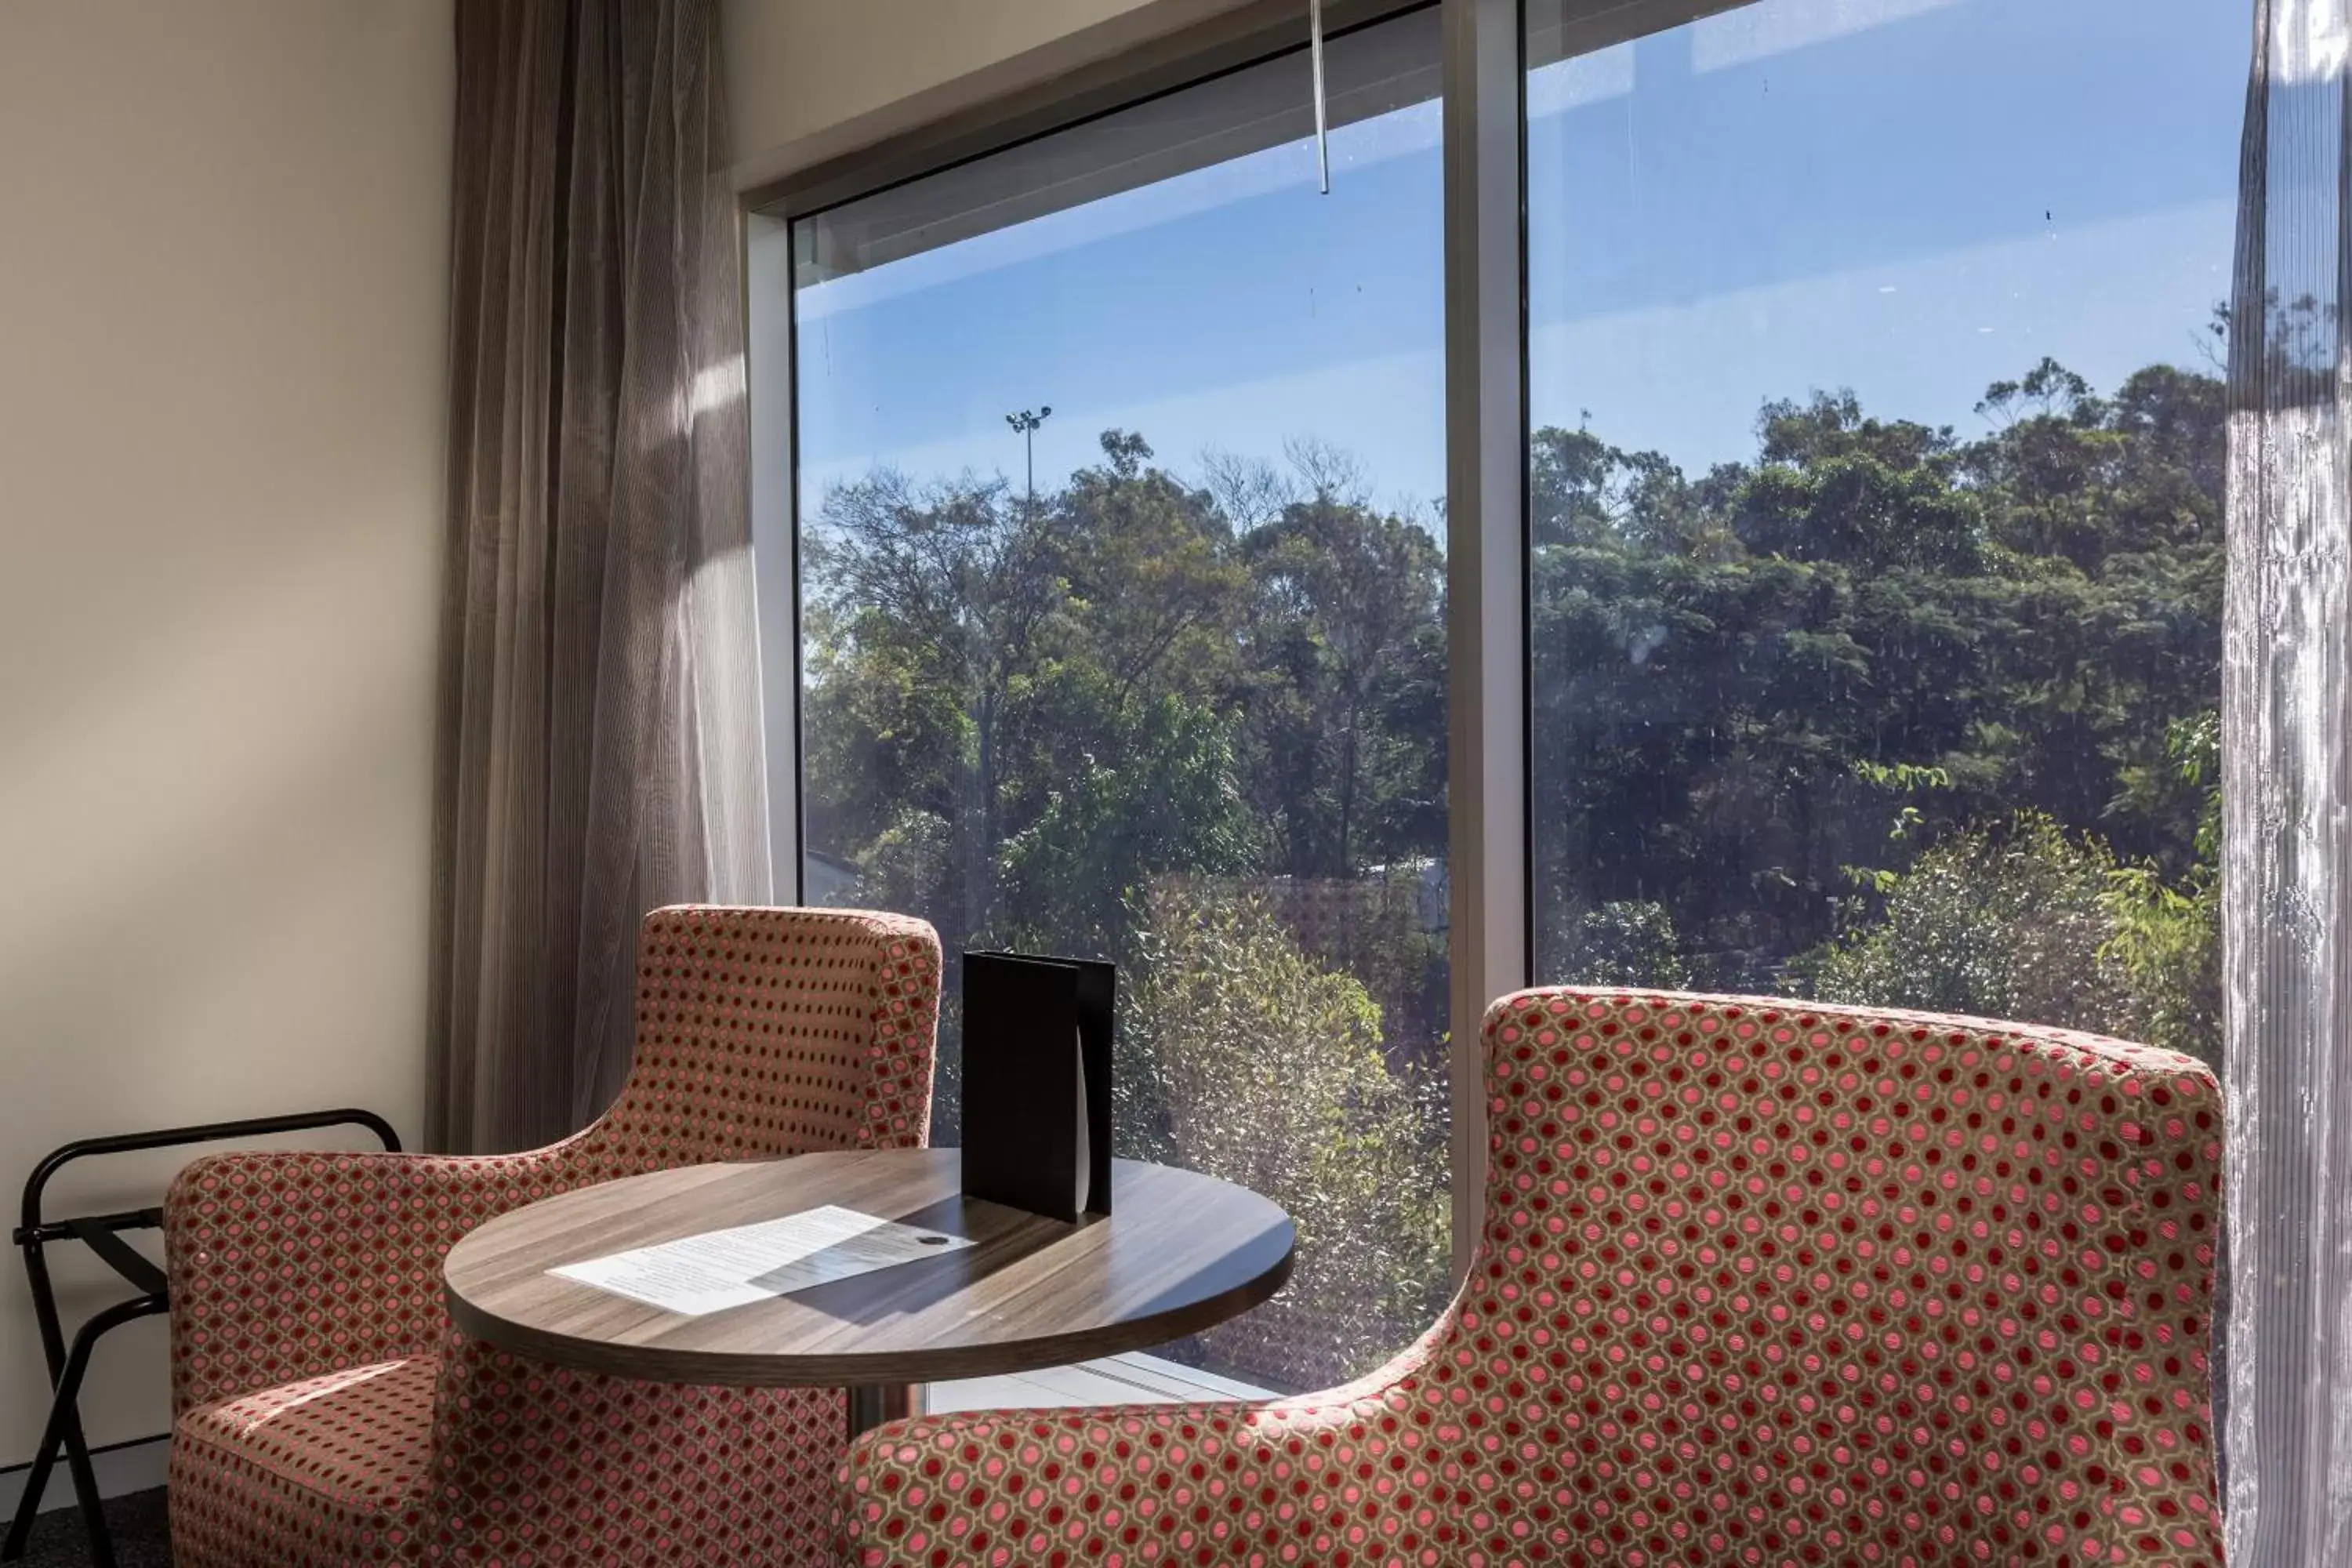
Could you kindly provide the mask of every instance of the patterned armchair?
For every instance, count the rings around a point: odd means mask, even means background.
[[[536,1152],[488,1158],[276,1152],[230,1154],[194,1162],[173,1182],[165,1205],[175,1418],[168,1493],[177,1568],[347,1568],[352,1564],[800,1563],[824,1559],[846,1415],[839,1391],[711,1389],[628,1382],[534,1364],[456,1334],[446,1320],[440,1260],[457,1237],[491,1216],[550,1194],[661,1167],[836,1148],[919,1146],[927,1135],[940,970],[937,936],[921,921],[884,915],[794,910],[677,908],[646,917],[639,954],[636,1055],[625,1089],[603,1119],[569,1141]]]
[[[2208,1404],[2208,1317],[2217,1236],[2221,1107],[2210,1070],[2179,1054],[2042,1028],[1780,1002],[1550,989],[1506,997],[1486,1017],[1490,1156],[1484,1226],[1467,1281],[1434,1329],[1382,1371],[1340,1390],[1269,1403],[967,1415],[888,1425],[853,1444],[843,1472],[847,1560],[865,1568],[950,1564],[1628,1564],[2219,1563],[2221,1552]]]

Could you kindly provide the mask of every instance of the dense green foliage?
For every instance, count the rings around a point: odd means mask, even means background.
[[[1695,475],[1578,428],[1532,437],[1531,610],[1538,979],[1813,994],[2023,1016],[2217,1052],[2212,718],[2219,694],[2223,439],[2219,382],[2166,365],[2141,370],[2108,397],[2048,361],[1985,395],[1978,436],[1868,416],[1850,394],[1766,405],[1754,459]],[[808,841],[851,870],[851,897],[931,918],[950,950],[996,943],[1114,958],[1126,985],[1124,1142],[1249,1180],[1286,1203],[1314,1242],[1289,1299],[1299,1310],[1369,1329],[1342,1359],[1356,1367],[1416,1320],[1443,1268],[1442,1207],[1400,1173],[1444,1169],[1442,873],[1446,847],[1444,562],[1433,521],[1375,506],[1344,455],[1296,446],[1288,471],[1217,458],[1193,480],[1159,466],[1139,435],[1105,432],[1098,461],[1035,498],[974,477],[922,482],[885,469],[830,494],[806,539]],[[951,1016],[939,1121],[955,1135]]]
[[[2110,401],[2049,363],[1990,391],[1982,438],[1866,416],[1849,395],[1765,408],[1759,460],[1690,479],[1654,455],[1622,453],[1581,432],[1547,430],[1537,437],[1534,616],[1538,886],[1549,900],[1554,968],[1575,952],[1563,919],[1622,905],[1662,908],[1692,984],[1738,990],[1791,990],[1791,962],[1903,901],[1902,877],[1953,868],[1922,858],[1952,836],[1993,829],[2029,811],[2100,841],[2096,852],[2171,886],[2195,876],[2204,791],[2170,749],[2175,728],[2212,711],[2219,700],[2222,441],[2219,383],[2165,367],[2140,372]],[[1990,993],[1912,986],[1902,1000],[1958,1008]],[[2098,981],[2088,972],[2052,984],[2087,993]],[[2084,1000],[2120,1026],[2145,1021]]]
[[[1993,1018],[2054,1019],[2111,1034],[2133,1034],[2153,1012],[2114,948],[2115,927],[2108,908],[2117,869],[2112,854],[2099,839],[2072,836],[2048,817],[2028,812],[2007,825],[1957,832],[1930,847],[1906,872],[1890,880],[1880,919],[1798,962],[1799,989],[1824,999],[1939,1009]]]
[[[1433,1321],[1448,1271],[1447,1186],[1444,1163],[1427,1157],[1433,1082],[1424,1074],[1395,1071],[1383,1056],[1382,1012],[1356,977],[1321,966],[1286,931],[1267,900],[1244,891],[1171,879],[1145,895],[1142,976],[1118,1049],[1119,1122],[1129,1156],[1174,1163],[1282,1197],[1299,1234],[1298,1260],[1290,1284],[1274,1302],[1207,1335],[1223,1365],[1265,1381],[1324,1384],[1374,1366]]]

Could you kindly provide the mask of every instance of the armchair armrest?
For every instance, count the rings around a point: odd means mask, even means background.
[[[929,1568],[938,1561],[993,1565],[1119,1559],[1135,1563],[1417,1562],[1457,1538],[1457,1521],[1478,1516],[1491,1500],[1461,1498],[1461,1508],[1433,1502],[1441,1423],[1458,1439],[1460,1416],[1433,1408],[1447,1391],[1424,1387],[1430,1368],[1450,1382],[1439,1338],[1445,1322],[1384,1368],[1339,1389],[1268,1402],[1123,1405],[1087,1409],[971,1412],[894,1422],[855,1439],[843,1463],[839,1493],[840,1561],[856,1568]]]
[[[492,1216],[571,1184],[567,1143],[518,1154],[474,1157],[308,1151],[239,1152],[201,1158],[184,1168],[168,1189],[163,1214],[170,1293],[173,1410],[350,1366],[420,1353],[436,1347],[446,1326],[440,1263],[457,1239]]]

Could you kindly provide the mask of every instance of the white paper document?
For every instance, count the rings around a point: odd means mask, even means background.
[[[943,1232],[916,1228],[835,1205],[826,1205],[803,1213],[686,1237],[551,1269],[547,1272],[680,1315],[700,1316],[767,1300],[787,1292],[968,1247],[971,1241]]]

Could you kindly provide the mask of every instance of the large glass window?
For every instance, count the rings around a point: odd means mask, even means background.
[[[1751,992],[1918,1006],[2089,1027],[2218,1055],[2216,755],[2222,561],[2222,352],[2249,7],[2240,0],[1766,0],[1637,38],[1612,34],[1563,0],[1529,0],[1528,105],[1535,978]]]
[[[1302,1236],[1294,1279],[1276,1301],[1174,1352],[1260,1386],[1318,1387],[1373,1366],[1425,1328],[1448,1291],[1446,800],[1439,27],[1424,11],[1332,40],[1330,192],[1318,191],[1307,58],[1297,53],[796,222],[792,229],[805,900],[908,910],[937,925],[950,958],[934,1137],[958,1141],[958,952],[989,945],[1114,959],[1121,975],[1116,1152],[1233,1178],[1284,1204]]]

